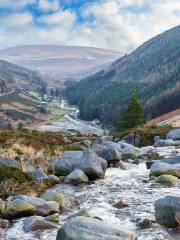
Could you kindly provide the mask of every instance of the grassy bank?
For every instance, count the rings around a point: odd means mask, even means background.
[[[52,101],[48,103],[48,106],[50,110],[50,120],[53,121],[57,121],[66,114],[70,112],[71,111],[61,108],[60,103],[58,99],[56,99],[52,100]]]

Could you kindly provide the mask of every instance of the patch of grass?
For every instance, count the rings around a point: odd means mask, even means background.
[[[56,99],[55,99],[49,103],[48,106],[51,112],[50,116],[50,120],[52,121],[56,121],[60,119],[62,117],[69,112],[69,110],[63,109],[60,107],[60,104],[58,100]]]

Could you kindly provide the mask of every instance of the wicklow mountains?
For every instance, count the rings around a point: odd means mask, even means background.
[[[180,107],[180,42],[180,25],[157,36],[146,42],[130,54],[122,57],[103,70],[77,83],[73,82],[67,82],[66,94],[71,104],[79,105],[81,118],[90,120],[98,118],[102,123],[117,126],[118,121],[128,102],[132,88],[136,87],[140,99],[143,104],[146,116],[149,119],[156,117],[174,110]]]

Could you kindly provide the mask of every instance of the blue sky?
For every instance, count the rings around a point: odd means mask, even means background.
[[[125,53],[129,52],[148,39],[168,29],[178,25],[180,22],[180,0],[88,0],[4,0],[0,0],[0,48],[5,48],[18,45],[31,44],[49,44],[72,45],[77,45],[88,46],[111,49]]]

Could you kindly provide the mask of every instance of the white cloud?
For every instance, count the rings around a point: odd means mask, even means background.
[[[39,0],[39,8],[41,11],[46,13],[47,12],[53,12],[58,11],[60,7],[59,0]]]
[[[178,10],[180,13],[180,4],[179,0],[102,0],[99,2],[88,4],[88,0],[81,10],[81,22],[76,21],[78,18],[77,13],[69,10],[63,10],[61,7],[58,0],[21,0],[0,0],[0,6],[5,6],[5,4],[16,3],[16,7],[19,6],[11,15],[0,16],[1,27],[0,30],[0,48],[24,44],[51,43],[70,45],[84,45],[117,50],[124,53],[129,52],[148,39],[158,34],[179,24],[179,19]],[[42,14],[40,17],[31,15],[30,13],[22,11],[23,7],[34,2],[36,8],[41,9]]]
[[[6,8],[17,9],[21,9],[28,5],[36,3],[36,0],[0,0],[0,8]]]

